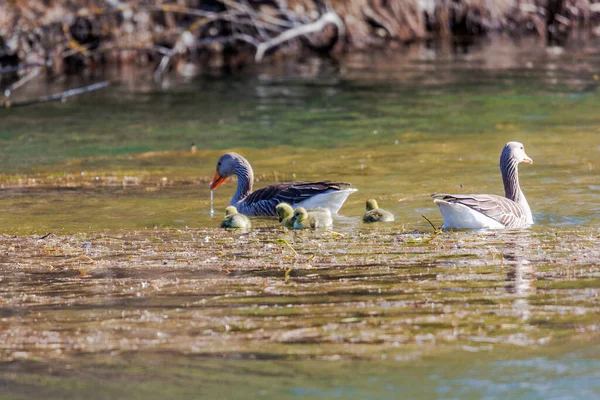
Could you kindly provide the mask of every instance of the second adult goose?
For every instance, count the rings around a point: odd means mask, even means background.
[[[289,182],[270,185],[252,192],[252,187],[254,179],[252,167],[244,157],[234,152],[230,152],[221,156],[217,163],[215,176],[210,187],[212,191],[222,184],[229,176],[236,175],[238,179],[237,189],[230,203],[235,206],[241,213],[252,216],[276,216],[275,206],[281,202],[286,202],[295,207],[315,208],[320,207],[327,208],[333,213],[337,213],[348,196],[357,189],[347,187],[347,183],[323,181],[319,182]]]
[[[504,185],[505,197],[488,194],[433,194],[434,201],[439,207],[444,219],[443,229],[455,228],[480,229],[521,228],[533,224],[532,214],[527,201],[519,185],[518,172],[518,164],[522,162],[530,165],[534,161],[526,155],[523,144],[518,142],[508,142],[503,148],[500,159],[500,168]]]

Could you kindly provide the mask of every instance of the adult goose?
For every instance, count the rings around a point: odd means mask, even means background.
[[[534,161],[526,155],[523,144],[518,142],[508,142],[503,148],[500,159],[500,168],[503,180],[505,193],[504,197],[488,194],[433,194],[434,203],[438,205],[444,220],[442,228],[447,229],[455,228],[480,229],[521,228],[533,224],[532,214],[527,201],[519,185],[518,172],[518,164],[522,162],[530,165]]]
[[[319,182],[289,182],[270,185],[252,192],[254,177],[251,165],[245,158],[234,152],[230,152],[221,156],[216,165],[216,173],[210,187],[213,191],[224,182],[229,176],[236,175],[238,180],[237,189],[231,200],[230,204],[234,206],[243,214],[253,216],[276,216],[275,206],[281,202],[286,202],[295,207],[316,208],[320,207],[327,208],[333,213],[337,213],[349,195],[358,189],[349,188],[347,183],[323,181]]]

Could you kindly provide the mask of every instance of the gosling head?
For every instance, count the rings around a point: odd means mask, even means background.
[[[294,214],[292,219],[294,222],[297,221],[301,223],[302,222],[306,219],[308,218],[308,214],[307,210],[303,207],[297,207],[299,208],[295,209]]]
[[[227,206],[225,210],[225,214],[226,216],[231,215],[237,214],[238,212],[235,206]]]
[[[281,223],[284,219],[292,217],[292,216],[294,212],[293,208],[288,203],[282,202],[277,205],[275,209],[278,216],[279,223],[280,221]]]
[[[374,199],[368,199],[366,202],[366,210],[369,211],[373,210],[378,208],[378,204],[376,200]]]

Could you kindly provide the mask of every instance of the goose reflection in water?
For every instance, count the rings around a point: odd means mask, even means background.
[[[506,287],[507,292],[516,295],[516,298],[513,303],[513,309],[516,315],[520,316],[524,320],[528,320],[531,314],[528,298],[530,295],[535,294],[535,287],[531,285],[535,278],[535,268],[529,261],[521,257],[514,257],[505,255],[505,259],[511,259],[510,264],[510,268],[507,274],[506,280],[508,284]]]

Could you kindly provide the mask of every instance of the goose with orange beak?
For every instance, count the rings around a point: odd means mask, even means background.
[[[349,187],[348,183],[324,181],[316,182],[287,182],[270,185],[252,192],[254,176],[250,163],[242,156],[234,152],[229,152],[220,157],[217,163],[215,176],[210,186],[211,190],[216,190],[229,176],[236,175],[238,180],[237,188],[229,204],[235,206],[240,213],[251,216],[276,216],[275,206],[284,201],[294,207],[317,208],[328,208],[333,214],[337,213],[349,195],[357,190]]]
[[[505,197],[488,194],[433,194],[434,202],[439,208],[443,217],[442,229],[482,229],[523,228],[533,224],[532,212],[519,184],[518,171],[518,163],[532,164],[533,160],[526,155],[523,144],[518,142],[508,142],[503,148],[500,159],[500,168],[504,185]]]

